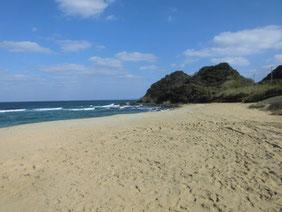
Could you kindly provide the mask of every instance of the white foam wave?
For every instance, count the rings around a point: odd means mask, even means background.
[[[59,108],[43,108],[33,109],[33,111],[51,111],[62,110],[62,107],[57,107]]]
[[[68,109],[66,110],[73,111],[88,111],[95,110],[95,108],[75,108],[73,109]]]
[[[25,109],[11,109],[9,110],[0,110],[0,113],[15,112],[23,112],[27,110]]]
[[[161,109],[163,110],[159,110],[162,112],[170,111],[170,109]]]
[[[169,111],[170,109],[163,108],[157,107],[135,107],[135,109],[142,110],[146,110],[150,112],[156,112],[161,111],[161,112],[165,111]]]
[[[132,106],[126,105],[118,107],[121,109],[129,108],[132,108]]]
[[[109,105],[101,106],[104,108],[117,108],[121,106],[117,105],[116,105],[113,103]]]
[[[101,106],[96,106],[96,108],[107,108],[105,109],[114,108],[119,108],[120,106],[119,105],[115,105],[113,102],[112,104]]]

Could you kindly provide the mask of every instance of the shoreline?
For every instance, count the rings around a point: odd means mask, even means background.
[[[3,129],[11,128],[15,127],[19,127],[29,125],[43,124],[48,123],[60,122],[63,121],[63,122],[68,121],[74,121],[78,120],[76,121],[91,119],[95,119],[111,117],[129,115],[140,114],[149,113],[153,113],[150,111],[148,112],[131,113],[121,114],[116,114],[103,116],[97,117],[92,117],[80,118],[64,119],[58,120],[44,121],[31,123],[27,123],[15,125],[3,127],[0,127],[0,130]],[[153,111],[156,112],[164,112],[162,111]]]
[[[280,202],[282,196],[280,187],[281,165],[282,128],[281,117],[268,115],[268,113],[247,108],[248,104],[236,103],[212,103],[210,104],[200,104],[184,105],[173,110],[155,113],[151,112],[132,114],[122,114],[104,117],[65,120],[19,125],[0,129],[0,211],[59,211],[63,210],[76,211],[108,211],[112,210],[123,211],[165,211],[170,210],[183,211],[187,210],[196,211],[278,211],[282,206]]]
[[[153,111],[165,110],[167,108],[148,106],[144,106],[141,104],[137,104],[131,101],[126,102],[122,102],[115,100],[110,101],[87,101],[89,102],[82,101],[60,102],[62,101],[50,102],[37,102],[15,103],[15,106],[11,103],[2,104],[2,106],[0,102],[0,118],[2,121],[0,124],[0,128],[15,126],[24,124],[28,124],[44,122],[60,120],[67,120],[89,118],[101,117],[110,116],[118,114],[132,114]]]

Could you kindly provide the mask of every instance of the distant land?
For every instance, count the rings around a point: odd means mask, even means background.
[[[272,97],[282,95],[282,65],[280,65],[270,73],[261,81],[257,83],[250,79],[241,76],[238,71],[234,69],[227,63],[221,63],[214,66],[206,66],[202,68],[191,77],[182,71],[176,71],[166,76],[157,82],[151,85],[144,96],[138,100],[139,103],[152,104],[160,104],[168,106],[181,103],[200,103],[223,102],[257,102]]]

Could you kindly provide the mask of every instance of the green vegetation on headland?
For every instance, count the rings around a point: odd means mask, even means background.
[[[187,75],[182,71],[178,71],[166,76],[159,81],[153,84],[148,90],[145,96],[141,98],[138,102],[148,104],[160,104],[169,106],[181,103],[199,103],[222,102],[257,102],[275,96],[282,95],[282,65],[278,66],[273,72],[266,77],[261,82],[256,83],[252,80],[242,76],[227,63],[221,63],[214,66],[207,66],[202,68],[192,76]]]

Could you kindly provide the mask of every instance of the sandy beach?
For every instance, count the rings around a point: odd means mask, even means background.
[[[270,115],[265,112],[248,108],[248,104],[215,103],[186,105],[171,111],[113,116],[109,117],[60,121],[23,125],[0,129],[0,212],[65,211],[192,211],[282,211],[282,165],[282,117]]]

